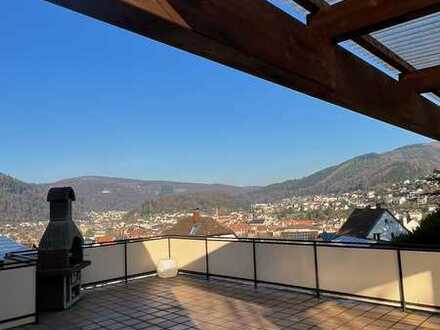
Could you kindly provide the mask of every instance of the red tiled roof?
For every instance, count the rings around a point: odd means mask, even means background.
[[[193,217],[195,216],[181,219],[171,228],[167,230],[162,234],[167,235],[181,235],[204,236],[211,236],[230,235],[235,233],[230,229],[222,225],[213,219],[209,217]]]

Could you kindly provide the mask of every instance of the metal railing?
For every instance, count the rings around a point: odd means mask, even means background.
[[[398,305],[402,308],[425,308],[440,309],[440,246],[343,243],[318,241],[284,240],[252,238],[231,238],[173,235],[121,240],[96,244],[84,244],[84,258],[92,260],[92,265],[83,271],[83,288],[115,282],[127,282],[132,278],[155,274],[158,260],[171,258],[177,261],[180,273],[201,274],[208,280],[215,277],[252,282],[256,288],[263,284],[305,290],[314,294],[319,298],[324,294]],[[18,302],[16,310],[8,316],[0,314],[0,327],[20,321],[37,322],[38,318],[36,299],[36,270],[35,249],[10,255],[10,260],[0,267],[0,290],[5,293],[1,276],[8,272],[24,270],[21,276],[34,283],[22,298],[28,302],[30,298],[35,301],[31,311],[23,310]],[[14,287],[15,279],[17,288],[22,286],[17,277],[3,276],[12,282],[7,284],[11,292],[18,292]]]
[[[312,291],[318,298],[324,294],[363,299],[384,303],[399,304],[403,310],[407,307],[440,309],[437,298],[430,302],[414,294],[414,280],[409,280],[411,276],[419,276],[412,253],[433,254],[428,256],[418,255],[422,259],[428,257],[440,263],[440,246],[414,245],[368,244],[315,241],[285,240],[250,238],[241,239],[214,237],[172,235],[116,241],[100,244],[87,244],[84,249],[115,246],[119,245],[123,246],[121,257],[123,264],[119,276],[86,283],[86,286],[121,280],[126,281],[131,278],[155,273],[154,267],[147,271],[136,273],[129,272],[130,264],[127,259],[137,258],[131,255],[130,244],[161,240],[164,244],[160,257],[177,259],[180,272],[203,275],[208,279],[212,277],[226,278],[252,282],[256,288],[261,283]],[[272,263],[268,257],[264,257],[266,247],[271,248],[275,259],[278,252],[282,252],[279,246],[288,247],[300,247],[307,248],[300,250],[291,248],[290,252],[301,258],[303,264],[298,264],[297,260],[284,256],[280,263],[286,267],[276,266],[286,273],[286,269],[300,273],[301,280],[290,274],[283,275],[285,280],[274,280],[277,269],[273,269],[272,275],[267,272],[266,265]],[[426,287],[432,285],[431,291],[440,290],[440,273],[437,274],[436,265],[432,263],[432,268],[428,267],[422,270],[432,273],[431,283],[420,282],[419,286],[429,291]],[[241,259],[246,265],[242,276],[234,269],[238,266],[233,263],[237,251],[247,256]],[[339,269],[344,264],[348,265],[343,274],[328,273],[333,269]],[[359,278],[350,278],[350,273],[360,273],[356,265],[365,271]],[[336,279],[347,276],[346,288]],[[380,278],[376,282],[371,278],[375,274],[384,276],[383,284]],[[355,260],[360,257],[368,262],[365,266]],[[412,300],[405,296],[407,289],[411,297],[416,298]],[[197,244],[181,244],[185,241],[201,243]],[[366,286],[358,291],[356,285],[352,285],[353,280],[359,287]],[[330,254],[332,260],[325,260]],[[370,281],[375,285],[368,287]],[[228,264],[226,258],[231,258]],[[411,274],[412,269],[416,270]]]

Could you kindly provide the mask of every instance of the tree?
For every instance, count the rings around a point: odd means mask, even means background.
[[[394,243],[401,243],[424,244],[433,244],[440,245],[440,209],[426,216],[421,222],[419,227],[413,232],[409,234],[398,237],[394,240]]]

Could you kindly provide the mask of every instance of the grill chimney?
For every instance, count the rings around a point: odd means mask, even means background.
[[[72,221],[72,201],[75,201],[75,196],[74,192],[72,188],[52,188],[48,194],[47,201],[50,202],[50,221]]]
[[[48,193],[47,200],[50,204],[50,220],[41,240],[39,247],[40,252],[51,251],[64,251],[65,254],[70,254],[71,256],[76,262],[58,260],[59,266],[68,266],[72,263],[77,263],[82,261],[82,248],[78,250],[78,246],[82,246],[84,242],[83,237],[81,233],[73,221],[72,216],[72,202],[75,201],[75,193],[71,187],[64,187],[60,188],[51,188]],[[54,258],[51,262],[56,262]],[[72,251],[74,247],[75,251]]]

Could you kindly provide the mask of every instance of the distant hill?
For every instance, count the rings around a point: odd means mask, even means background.
[[[130,210],[140,206],[147,200],[152,200],[166,196],[178,194],[187,194],[209,192],[215,192],[236,195],[248,190],[247,188],[236,187],[227,185],[215,184],[186,183],[166,181],[147,181],[130,179],[103,177],[80,177],[60,181],[53,183],[47,186],[72,186],[76,192],[77,198],[77,207],[79,207],[84,211],[93,210],[97,211],[114,210]]]
[[[372,189],[382,185],[425,176],[432,173],[433,169],[440,168],[440,143],[435,143],[411,145],[380,154],[371,153],[360,156],[344,162],[338,165],[327,168],[303,178],[270,185],[257,190],[250,194],[251,199],[261,201],[278,199],[288,197],[294,195],[304,195],[338,193],[360,190]]]
[[[196,193],[207,196],[218,193],[233,197],[253,189],[219,184],[207,184],[164,181],[149,181],[119,178],[88,176],[67,179],[47,184],[29,184],[6,175],[0,174],[0,222],[22,222],[48,219],[48,204],[46,200],[47,191],[54,186],[73,186],[77,199],[74,210],[76,217],[91,210],[97,211],[120,210],[127,211],[140,208],[145,201],[160,199],[166,196],[184,194],[190,196]]]
[[[0,222],[19,222],[34,219],[42,219],[47,218],[47,208],[44,204],[45,197],[43,189],[37,185],[25,183],[14,178],[0,173]]]
[[[0,222],[40,220],[48,218],[48,206],[45,200],[48,189],[52,186],[71,186],[75,189],[78,200],[74,207],[78,214],[92,210],[98,211],[115,210],[132,210],[133,215],[149,212],[151,207],[156,211],[192,209],[197,207],[207,209],[217,207],[227,209],[248,208],[251,202],[270,201],[297,195],[327,194],[372,189],[383,185],[428,175],[436,168],[440,168],[440,143],[431,143],[406,146],[392,151],[379,154],[366,154],[322,170],[304,178],[291,180],[262,187],[239,187],[227,185],[171,182],[167,181],[150,181],[92,176],[68,179],[48,184],[29,184],[8,176],[0,174]]]
[[[428,144],[420,144],[407,146],[380,154],[372,153],[353,158],[338,165],[327,168],[300,179],[290,180],[258,188],[251,189],[235,195],[213,192],[209,194],[176,194],[163,197],[152,201],[148,201],[140,208],[133,211],[129,216],[145,218],[152,211],[190,210],[194,208],[211,209],[216,207],[225,209],[246,208],[253,202],[266,202],[294,196],[302,196],[320,194],[340,193],[358,190],[367,190],[409,179],[419,178],[431,174],[433,170],[440,167],[440,143],[432,143]]]

